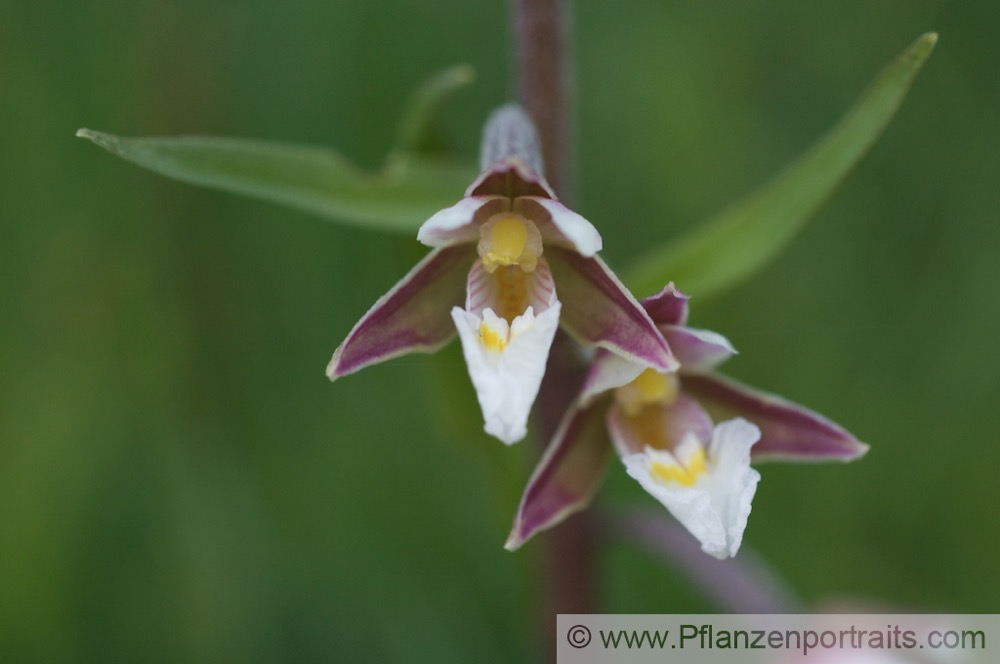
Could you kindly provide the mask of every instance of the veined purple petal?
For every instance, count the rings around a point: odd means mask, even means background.
[[[496,163],[489,169],[480,174],[466,191],[466,197],[479,196],[501,196],[512,199],[522,196],[536,196],[555,199],[555,194],[543,177],[537,174],[526,164],[515,158],[510,158]]]
[[[540,257],[534,271],[525,274],[518,266],[501,266],[492,275],[484,268],[481,261],[476,261],[469,272],[466,299],[466,310],[480,314],[485,308],[491,308],[500,316],[511,313],[511,318],[522,313],[528,306],[532,306],[536,315],[540,314],[548,308],[553,300],[555,289],[549,267],[544,257]],[[523,287],[526,291],[524,306],[515,312],[506,312],[508,307],[502,292],[501,283],[505,279],[524,279],[523,283],[508,284],[506,291]],[[509,276],[504,275],[504,271],[509,271]]]
[[[514,551],[537,532],[552,527],[573,513],[587,506],[604,476],[612,451],[602,419],[607,403],[602,401],[588,408],[573,408],[569,410],[526,486],[505,548]]]
[[[594,256],[602,247],[602,239],[596,228],[582,216],[570,210],[559,201],[538,197],[521,197],[514,200],[513,205],[514,211],[530,219],[537,225],[544,240],[548,243],[554,243],[560,246],[571,249],[586,257]]]
[[[622,357],[604,349],[598,349],[592,361],[584,382],[584,386],[578,399],[580,403],[585,405],[604,392],[623,386],[631,382],[636,378],[647,368],[643,365],[627,360]]]
[[[465,279],[470,264],[475,257],[474,249],[464,244],[432,251],[386,294],[380,298],[353,328],[345,340],[336,350],[326,370],[327,376],[332,380],[359,370],[367,366],[410,352],[431,352],[446,343],[456,332],[450,313],[453,306],[461,305],[464,299]]]
[[[752,449],[754,461],[781,461],[818,462],[835,460],[848,461],[861,457],[867,452],[868,447],[838,425],[809,409],[776,396],[751,388],[731,379],[715,374],[684,374],[681,380],[682,390],[700,400],[717,420],[739,415],[757,425],[761,431],[761,439]]]
[[[689,297],[677,289],[672,281],[661,292],[641,300],[641,304],[657,325],[684,325],[688,317],[688,303]]]
[[[675,356],[681,364],[681,371],[706,371],[717,366],[734,355],[736,351],[727,339],[721,335],[711,331],[692,328],[680,325],[660,325],[659,328]]]
[[[657,404],[646,406],[636,415],[628,415],[620,404],[614,402],[607,413],[607,426],[616,450],[621,457],[644,452],[647,446],[656,449],[670,451],[683,440],[688,433],[692,434],[706,447],[711,440],[713,432],[713,423],[707,412],[694,399],[681,395],[670,405]]]
[[[605,348],[633,362],[662,371],[673,371],[679,366],[667,343],[646,312],[598,256],[587,258],[573,251],[552,246],[546,249],[546,256],[563,305],[561,324],[580,342]]]
[[[469,242],[476,242],[479,238],[479,226],[492,216],[510,209],[510,200],[504,197],[492,196],[483,196],[479,197],[464,198],[454,205],[437,212],[421,225],[417,235],[418,241],[432,247],[440,247]]]

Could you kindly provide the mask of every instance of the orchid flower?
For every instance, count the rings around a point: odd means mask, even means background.
[[[326,372],[331,380],[408,352],[431,352],[442,346],[457,332],[485,422],[485,431],[509,445],[525,437],[528,414],[537,394],[556,329],[560,325],[583,344],[598,347],[632,365],[663,371],[674,371],[678,364],[652,319],[597,255],[603,244],[600,235],[590,222],[562,205],[543,177],[537,135],[529,117],[514,104],[495,111],[485,127],[482,154],[482,171],[458,203],[433,215],[420,228],[416,238],[433,250],[361,318],[335,352]]]
[[[731,343],[719,334],[686,326],[689,299],[672,285],[641,303],[663,334],[680,364],[678,371],[653,370],[599,349],[592,361],[581,392],[568,411],[525,489],[506,548],[514,550],[537,532],[550,527],[588,504],[608,465],[612,448],[618,453],[628,472],[700,541],[705,552],[720,558],[734,556],[739,548],[759,476],[749,462],[775,460],[809,462],[854,460],[869,448],[839,426],[807,408],[741,384],[713,372],[716,367],[735,353]],[[712,418],[734,418],[714,424]]]

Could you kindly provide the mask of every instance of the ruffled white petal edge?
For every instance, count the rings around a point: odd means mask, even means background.
[[[484,431],[509,445],[521,440],[527,433],[527,419],[541,383],[549,351],[559,322],[560,305],[553,292],[552,301],[548,308],[536,317],[530,307],[523,316],[516,317],[510,327],[511,339],[501,351],[491,350],[483,344],[480,332],[483,318],[459,307],[452,308],[452,316],[457,328],[467,366],[485,421]],[[492,315],[492,310],[486,310],[483,317]]]
[[[741,417],[718,424],[713,431],[712,440],[707,451],[706,469],[693,485],[687,487],[674,482],[664,482],[654,477],[650,469],[659,456],[667,453],[647,448],[643,453],[633,454],[623,458],[628,474],[639,482],[643,488],[661,502],[680,523],[699,540],[703,551],[719,559],[735,556],[740,546],[760,476],[758,472],[750,467],[750,450],[760,437],[760,430],[754,425]],[[691,445],[686,439],[681,448]]]

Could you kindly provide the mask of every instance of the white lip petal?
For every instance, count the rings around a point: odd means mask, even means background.
[[[708,455],[714,461],[719,475],[731,479],[743,469],[750,466],[750,451],[752,447],[760,438],[760,431],[757,426],[742,418],[735,418],[718,424],[714,429],[712,440],[709,446]]]
[[[741,417],[720,423],[715,429],[708,453],[715,469],[708,478],[713,501],[726,529],[729,556],[735,555],[740,545],[751,509],[751,503],[761,476],[750,466],[751,448],[760,438],[760,429]]]
[[[485,431],[507,444],[513,444],[526,436],[528,416],[542,380],[549,351],[559,320],[560,303],[555,299],[546,310],[535,317],[531,309],[511,323],[511,338],[501,350],[493,350],[484,345],[480,332],[483,320],[480,316],[457,307],[452,310],[469,373],[485,420]]]
[[[628,474],[639,482],[642,487],[655,498],[693,535],[699,540],[704,551],[717,558],[727,558],[729,548],[726,544],[726,532],[722,525],[722,520],[714,508],[711,494],[704,487],[705,477],[691,487],[666,484],[655,478],[651,472],[652,460],[648,452],[628,456],[623,458]]]
[[[743,419],[739,418],[718,424],[714,429],[705,472],[689,487],[676,482],[667,482],[653,476],[652,465],[663,452],[651,449],[622,458],[628,474],[638,481],[644,489],[660,501],[677,520],[698,539],[704,552],[721,559],[735,556],[740,546],[751,508],[751,502],[760,478],[759,473],[750,467],[750,448],[759,439],[760,433],[757,427]]]

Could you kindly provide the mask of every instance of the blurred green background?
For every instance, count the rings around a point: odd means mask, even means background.
[[[510,95],[506,3],[434,2],[16,1],[0,2],[0,661],[522,661],[537,658],[538,543],[512,555],[500,548],[537,451],[530,443],[508,450],[481,432],[472,390],[447,391],[467,382],[456,345],[437,355],[403,358],[329,385],[322,373],[329,356],[357,319],[423,252],[412,238],[367,234],[277,207],[187,186],[144,171],[72,136],[79,126],[129,135],[216,134],[327,144],[373,168],[391,144],[397,114],[411,89],[433,72],[459,61],[473,64],[479,79],[440,115],[441,145],[472,162],[484,116]],[[762,182],[830,126],[880,68],[924,31],[938,30],[942,38],[894,123],[850,181],[776,262],[736,291],[693,306],[692,324],[724,332],[742,353],[726,367],[729,374],[821,410],[873,446],[865,461],[845,466],[761,466],[763,478],[745,539],[807,603],[848,602],[897,610],[997,612],[1000,594],[998,492],[1000,223],[1000,93],[996,73],[1000,3],[894,0],[847,0],[838,3],[588,2],[576,5],[579,209],[600,228],[613,266],[693,224]],[[625,612],[711,611],[713,607],[675,570],[624,543],[608,541],[601,559],[606,610]],[[605,491],[615,502],[653,503],[615,467]]]

